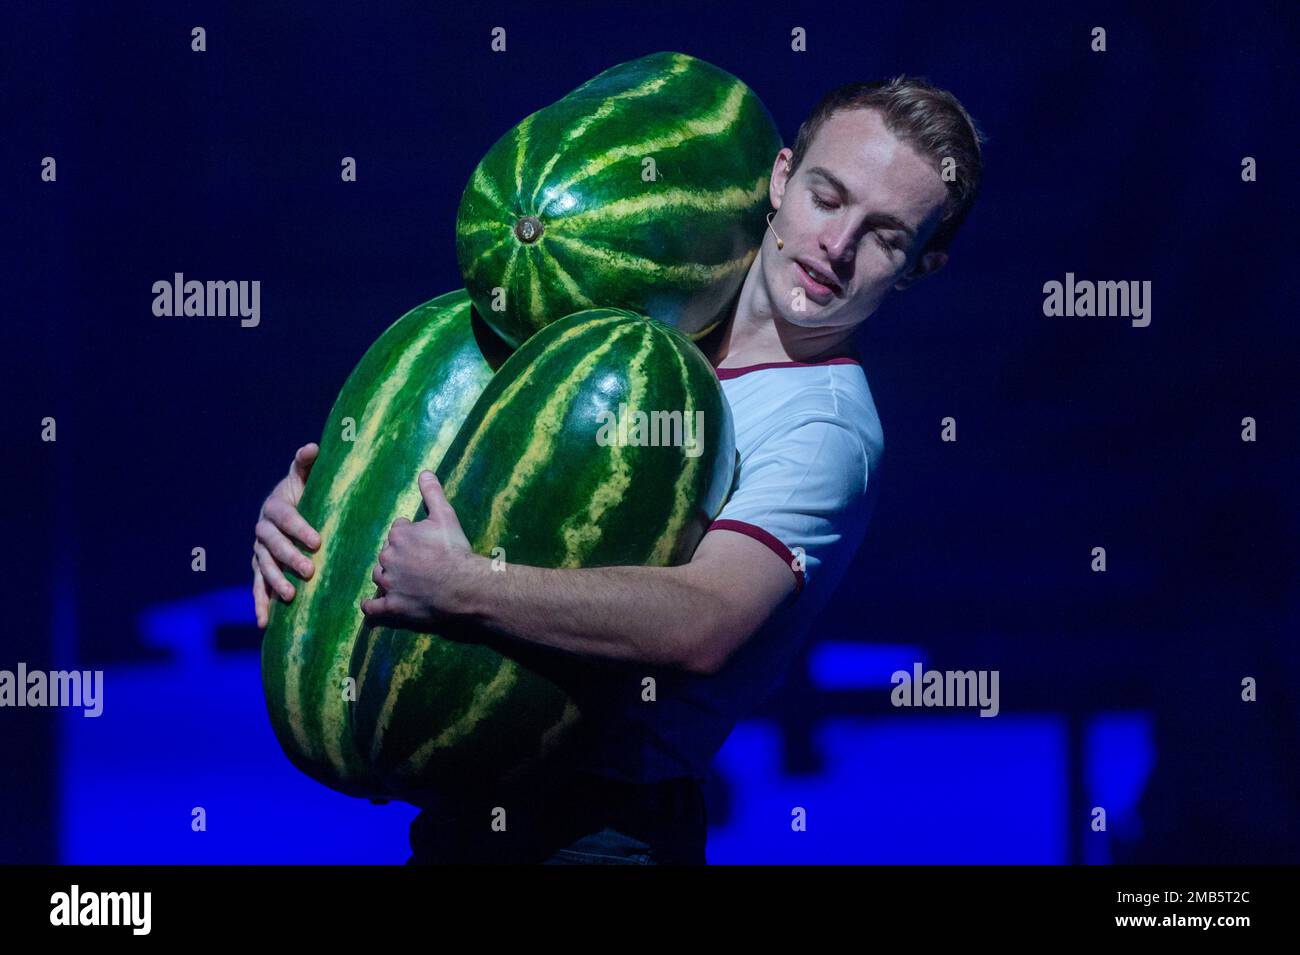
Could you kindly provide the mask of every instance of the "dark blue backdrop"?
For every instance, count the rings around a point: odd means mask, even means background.
[[[888,302],[863,330],[864,361],[888,438],[886,481],[867,540],[788,686],[728,742],[710,793],[713,861],[1300,861],[1297,761],[1296,269],[1292,260],[1296,19],[1291,3],[1117,6],[878,4],[672,4],[372,5],[73,4],[0,13],[6,290],[4,528],[8,615],[0,667],[106,669],[105,716],[96,721],[50,710],[0,710],[0,861],[402,859],[403,812],[340,798],[289,770],[264,725],[247,577],[255,511],[300,443],[315,439],[345,375],[378,333],[409,307],[461,285],[452,246],[456,203],[477,160],[510,125],[613,64],[666,48],[700,56],[742,77],[768,104],[788,144],[819,95],[842,82],[913,72],[954,90],[987,132],[985,188],[943,274]],[[922,655],[933,667],[1000,669],[1002,714],[996,719],[897,711],[888,706],[888,672]],[[199,279],[260,279],[262,323],[153,317],[151,284],[178,271]],[[1081,278],[1152,281],[1153,321],[1044,317],[1042,285],[1070,271]],[[790,833],[793,805],[809,808],[809,832]],[[1109,807],[1109,832],[1090,831],[1090,808]],[[357,157],[358,182],[340,182],[340,157]],[[209,811],[209,832],[190,832],[190,809]],[[508,53],[489,50],[492,27],[507,28]],[[1092,547],[1107,548],[1108,572],[1090,572]],[[959,441],[938,440],[943,417],[957,418]],[[808,52],[790,51],[792,27],[807,28]],[[207,52],[190,51],[191,27],[206,27]],[[1258,703],[1240,701],[1245,676],[1259,681]],[[57,182],[40,181],[43,156],[57,158]],[[57,419],[57,443],[39,440],[43,417]],[[1107,53],[1089,50],[1094,26],[1107,29]],[[207,572],[190,570],[192,547],[207,548]],[[1242,182],[1244,156],[1258,160],[1258,182]],[[1258,441],[1240,440],[1244,416],[1258,421]]]

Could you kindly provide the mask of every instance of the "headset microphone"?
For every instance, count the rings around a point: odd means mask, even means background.
[[[775,231],[771,224],[771,221],[776,212],[768,213],[767,220],[768,227],[773,233],[773,234],[777,239],[777,246],[778,250],[783,249],[784,242]]]

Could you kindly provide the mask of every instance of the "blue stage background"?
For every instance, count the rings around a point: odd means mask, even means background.
[[[256,510],[300,444],[316,438],[342,381],[374,337],[411,306],[460,286],[452,233],[460,192],[483,152],[516,122],[610,65],[663,49],[692,53],[739,75],[768,104],[788,144],[819,96],[838,83],[911,72],[954,90],[987,133],[985,188],[942,274],[888,301],[861,331],[863,360],[887,435],[883,490],[864,545],[786,686],[727,741],[709,788],[711,862],[1300,862],[1297,675],[1297,270],[1293,262],[1296,19],[1293,4],[963,5],[653,4],[426,5],[161,3],[36,5],[0,12],[6,289],[4,547],[9,615],[0,667],[104,669],[105,711],[0,710],[0,862],[404,862],[410,807],[346,799],[296,773],[278,751],[262,704],[248,575]],[[918,659],[940,669],[999,669],[1002,714],[894,710],[888,674]],[[262,323],[153,317],[151,284],[174,274],[262,281]],[[1069,272],[1081,278],[1152,281],[1153,321],[1043,317],[1043,284]],[[358,182],[340,182],[340,157],[357,157]],[[41,157],[57,157],[58,182],[40,181]],[[507,28],[508,53],[489,50],[492,27]],[[943,417],[957,418],[959,441],[938,440]],[[190,831],[190,808],[207,808],[208,831]],[[1108,831],[1091,831],[1091,807],[1107,807]],[[808,831],[790,831],[793,806],[808,809]],[[190,51],[191,27],[207,29],[207,52]],[[1107,573],[1089,570],[1094,546],[1107,548]],[[790,51],[794,26],[808,30],[808,52]],[[1094,26],[1107,29],[1107,53],[1089,50]],[[43,417],[57,419],[57,442],[39,440]],[[1239,699],[1245,676],[1258,680],[1258,702]],[[1258,182],[1241,180],[1244,156],[1258,160]],[[206,572],[189,569],[194,546],[207,549]],[[1258,421],[1258,441],[1240,440],[1245,416]]]

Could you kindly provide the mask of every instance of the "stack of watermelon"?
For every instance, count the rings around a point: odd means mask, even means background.
[[[724,318],[762,239],[770,164],[781,142],[769,113],[752,91],[727,72],[682,53],[658,53],[611,68],[519,123],[489,150],[465,188],[456,222],[456,252],[466,286],[414,308],[383,333],[349,377],[330,414],[299,509],[322,536],[310,580],[295,579],[295,599],[274,605],[263,646],[263,684],[273,728],[290,761],[316,779],[346,794],[423,802],[455,788],[519,773],[545,757],[581,719],[581,709],[559,683],[487,640],[367,626],[359,602],[376,591],[370,575],[394,519],[424,516],[416,476],[434,469],[476,553],[534,566],[674,565],[687,562],[732,485],[736,450],[729,408],[710,364],[693,342]],[[703,422],[696,450],[597,440],[602,422],[637,412],[680,413],[683,423]]]

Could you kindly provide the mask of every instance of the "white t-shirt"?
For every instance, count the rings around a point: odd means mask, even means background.
[[[883,453],[883,431],[862,366],[852,358],[839,358],[823,363],[780,362],[716,370],[733,413],[740,464],[732,495],[709,530],[724,529],[744,533],[765,544],[792,569],[805,614],[809,602],[803,591],[816,591],[819,605],[833,591],[864,535],[878,483],[876,479]]]
[[[843,358],[817,364],[784,362],[717,370],[718,376],[733,413],[740,464],[731,495],[709,530],[729,530],[755,537],[791,567],[797,589],[735,653],[719,672],[705,676],[665,668],[657,674],[657,700],[649,705],[643,698],[644,666],[608,667],[591,702],[588,730],[594,738],[585,768],[594,773],[635,782],[652,782],[679,776],[705,777],[711,761],[737,721],[751,713],[776,686],[801,649],[809,629],[861,543],[878,488],[884,436],[863,369],[856,360]]]

